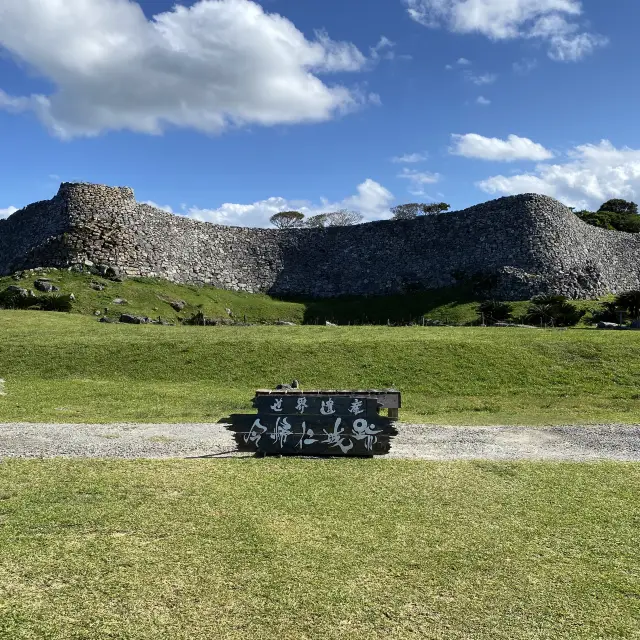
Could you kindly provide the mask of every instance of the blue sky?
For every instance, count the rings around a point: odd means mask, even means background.
[[[62,180],[133,186],[139,201],[149,201],[180,213],[223,224],[264,225],[275,211],[296,208],[310,214],[344,207],[361,211],[369,219],[389,217],[388,207],[405,202],[443,200],[457,209],[503,195],[531,191],[552,195],[573,207],[595,207],[610,197],[640,198],[640,131],[636,124],[640,89],[635,40],[640,19],[638,0],[367,0],[214,0],[176,4],[163,0],[2,0],[0,7],[0,139],[5,160],[0,177],[0,216],[36,200],[51,198]]]

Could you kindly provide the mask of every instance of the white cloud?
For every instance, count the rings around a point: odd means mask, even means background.
[[[468,66],[472,64],[471,61],[463,57],[461,57],[456,61],[455,65],[462,66]],[[445,65],[445,69],[450,70],[454,69],[454,65],[450,64]]]
[[[384,187],[372,179],[367,179],[357,187],[357,193],[338,202],[332,202],[322,198],[320,203],[291,200],[281,197],[273,197],[250,204],[242,204],[226,203],[216,209],[205,209],[197,207],[183,207],[185,215],[200,220],[227,225],[257,227],[270,227],[269,220],[271,216],[282,211],[295,210],[302,212],[308,217],[320,213],[334,211],[345,208],[363,213],[365,221],[392,217],[389,210],[394,198],[393,194]]]
[[[513,67],[514,72],[520,75],[526,75],[535,69],[538,65],[538,61],[535,59],[528,58],[524,58],[521,60],[513,63],[512,67]]]
[[[640,198],[640,151],[626,147],[618,149],[608,140],[604,140],[597,144],[587,144],[576,147],[568,153],[568,161],[560,164],[540,163],[533,172],[510,176],[498,175],[477,183],[486,193],[508,195],[526,192],[534,192],[555,197],[569,206],[580,208],[597,208],[605,201],[612,198],[636,199]]]
[[[424,191],[424,186],[430,184],[435,184],[439,182],[442,176],[439,173],[423,172],[411,169],[405,167],[397,177],[399,178],[408,180],[409,184],[409,194],[422,196],[426,195]]]
[[[16,207],[10,206],[8,208],[4,208],[4,209],[0,208],[0,219],[7,218],[18,210]]]
[[[523,138],[512,134],[505,140],[497,138],[489,138],[474,133],[465,135],[455,134],[451,135],[454,144],[450,149],[450,154],[471,158],[494,161],[503,161],[510,162],[518,160],[543,161],[553,157],[553,153],[541,145],[527,138]]]
[[[397,156],[392,158],[392,163],[407,164],[418,163],[424,161],[428,158],[428,154],[426,153],[415,153],[405,154],[401,156]]]
[[[486,98],[483,96],[479,96],[476,101],[478,105],[487,106],[491,104],[491,100]]]
[[[497,74],[491,73],[486,73],[478,75],[468,72],[466,72],[465,75],[466,79],[478,86],[488,85],[495,83],[498,77]]]
[[[0,108],[12,111],[32,110],[58,137],[66,138],[124,129],[157,135],[170,126],[193,128],[208,133],[218,133],[227,128],[252,124],[267,125],[325,121],[360,107],[369,97],[339,84],[328,85],[318,78],[319,74],[363,70],[369,60],[352,43],[332,41],[324,31],[316,32],[314,40],[308,40],[289,20],[275,13],[268,13],[253,0],[200,0],[189,7],[178,5],[148,21],[138,3],[127,0],[2,0],[0,7],[0,44],[19,61],[56,86],[51,95],[10,96],[0,90]],[[386,38],[377,45],[387,51],[392,44]]]
[[[534,38],[547,43],[549,56],[554,60],[565,61],[578,60],[590,53],[596,48],[607,44],[607,39],[599,35],[581,31],[580,18],[582,14],[582,0],[402,0],[411,18],[422,25],[432,28],[443,27],[453,32],[465,34],[480,33],[494,40],[502,40],[520,38]]]
[[[144,201],[140,204],[145,204],[155,208],[158,209],[162,210],[169,213],[174,213],[174,212],[171,206],[167,205],[160,205],[154,202],[155,201],[147,200],[149,201]]]

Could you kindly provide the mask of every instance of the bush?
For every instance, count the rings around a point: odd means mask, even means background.
[[[614,303],[617,308],[625,311],[635,320],[640,318],[640,291],[632,290],[620,294],[616,297]]]
[[[42,295],[37,297],[37,304],[40,309],[45,311],[66,312],[70,312],[73,307],[73,297],[69,294],[54,294],[52,295]]]
[[[38,299],[32,292],[17,286],[11,286],[0,292],[0,308],[9,309],[26,309],[33,306],[37,303]]]
[[[555,295],[543,295],[532,298],[531,303],[526,314],[526,319],[528,323],[560,327],[575,326],[581,319],[585,315],[586,311],[577,309],[565,296]]]
[[[618,308],[615,301],[611,302],[607,302],[601,303],[600,308],[592,311],[590,318],[590,322],[596,324],[600,322],[609,322],[620,323],[620,313],[623,312],[623,319],[626,314],[624,311]]]
[[[484,317],[485,322],[492,323],[503,322],[511,319],[511,315],[513,311],[513,306],[506,302],[492,300],[488,300],[479,304],[477,308],[477,312],[480,317]]]

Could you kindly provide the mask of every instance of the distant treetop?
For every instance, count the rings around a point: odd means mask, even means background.
[[[304,218],[304,214],[296,211],[284,211],[286,212],[281,212],[274,215],[270,218],[270,222],[279,229],[286,229],[300,227]]]
[[[410,203],[396,206],[391,209],[394,220],[404,220],[413,219],[420,215],[436,215],[447,211],[451,208],[449,204],[442,202],[429,204],[423,203]]]
[[[611,199],[603,204],[600,208],[598,212],[610,212],[622,214],[638,214],[638,205],[633,202],[620,199]]]

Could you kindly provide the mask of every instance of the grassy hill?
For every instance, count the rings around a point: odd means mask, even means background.
[[[483,298],[470,287],[462,286],[395,296],[365,297],[347,297],[323,300],[281,300],[266,295],[227,291],[208,286],[180,285],[157,279],[132,278],[119,283],[93,275],[62,270],[49,269],[36,272],[25,272],[22,278],[6,277],[0,278],[0,292],[11,284],[32,290],[37,277],[46,277],[65,294],[73,293],[76,299],[73,305],[73,312],[88,315],[100,314],[115,318],[124,312],[174,322],[189,318],[200,311],[210,318],[229,319],[228,308],[236,321],[252,323],[272,323],[279,320],[310,324],[324,324],[326,320],[339,324],[376,324],[421,322],[422,317],[451,324],[470,324],[477,321],[476,306]],[[524,314],[529,302],[521,301],[513,303],[515,316]],[[597,302],[585,301],[577,304],[588,310],[597,306]],[[178,300],[186,303],[182,311],[178,312],[170,305]],[[115,299],[127,300],[125,304],[114,304]]]
[[[640,335],[635,332],[603,332],[587,329],[555,330],[467,327],[375,327],[254,326],[206,327],[105,324],[83,315],[24,311],[0,311],[0,377],[6,379],[6,396],[0,396],[0,421],[108,422],[113,421],[215,421],[229,413],[248,409],[254,390],[298,378],[305,388],[370,388],[395,387],[403,391],[402,419],[447,424],[519,424],[610,421],[640,422]]]

